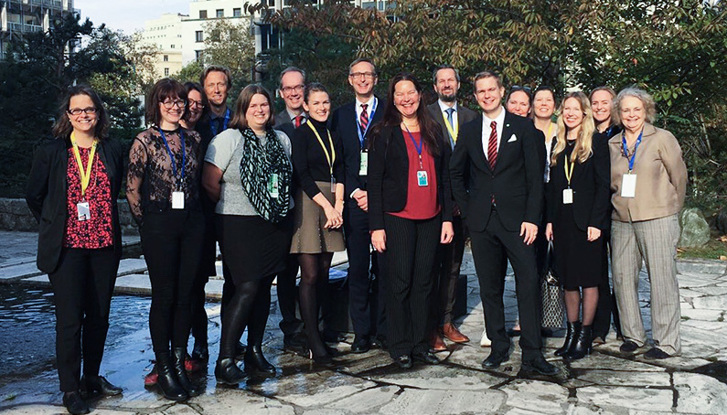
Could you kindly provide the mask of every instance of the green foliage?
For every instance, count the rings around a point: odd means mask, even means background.
[[[204,70],[203,65],[196,61],[192,61],[181,69],[179,73],[173,75],[173,77],[183,83],[188,82],[193,82],[200,83],[200,78]]]

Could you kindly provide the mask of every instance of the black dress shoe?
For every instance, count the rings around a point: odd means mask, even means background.
[[[246,373],[241,370],[236,364],[235,359],[231,358],[224,358],[217,361],[215,369],[215,376],[218,384],[232,386],[236,386],[247,378]]]
[[[435,354],[429,351],[425,351],[427,352],[423,352],[413,353],[412,356],[413,360],[419,362],[432,365],[440,364],[440,361]]]
[[[620,346],[619,350],[624,353],[632,353],[636,351],[639,347],[635,342],[628,340],[627,340]]]
[[[81,392],[91,396],[99,395],[108,396],[114,396],[122,393],[122,388],[116,386],[107,381],[104,377],[98,376],[83,376],[81,379]]]
[[[371,340],[371,347],[375,348],[379,348],[383,350],[387,350],[388,346],[387,342],[384,336],[374,336]]]
[[[526,372],[522,374],[528,374],[534,372],[538,373],[542,375],[551,376],[555,375],[559,373],[559,369],[555,366],[546,361],[544,358],[541,357],[528,362],[523,362],[521,366],[521,372]]]
[[[411,357],[408,355],[403,355],[394,359],[395,363],[402,369],[411,369],[413,365]]]
[[[244,359],[245,369],[248,373],[256,372],[265,375],[275,375],[276,371],[275,367],[267,361],[263,353],[260,345],[254,345],[256,346],[249,347]]]
[[[66,408],[70,414],[76,415],[81,414],[88,414],[90,411],[89,407],[83,399],[79,391],[72,392],[68,392],[64,393],[63,398],[63,404]]]
[[[369,336],[361,336],[357,335],[351,347],[351,351],[354,353],[365,353],[369,351],[371,347],[371,342]]]
[[[509,357],[506,355],[504,355],[492,352],[482,363],[482,367],[486,369],[495,369],[499,367],[503,362],[507,361]]]
[[[644,358],[649,360],[670,358],[672,356],[657,347],[654,347],[646,352],[644,355]]]

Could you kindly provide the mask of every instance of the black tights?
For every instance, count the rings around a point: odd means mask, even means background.
[[[249,346],[261,346],[270,310],[270,287],[274,277],[270,276],[259,280],[242,282],[234,286],[234,292],[227,302],[223,304],[222,322],[219,359],[234,358],[236,354],[236,347],[246,327],[248,327],[248,342]]]
[[[325,298],[325,294],[328,287],[328,279],[333,253],[322,253],[320,254],[299,254],[298,257],[301,269],[301,278],[299,298],[301,313],[305,327],[305,331],[309,348],[314,355],[319,356],[327,354],[327,352],[321,338],[318,327],[319,305],[318,298]]]

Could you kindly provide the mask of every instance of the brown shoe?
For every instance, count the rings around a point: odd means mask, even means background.
[[[471,341],[468,337],[460,332],[452,323],[446,323],[442,328],[442,332],[445,337],[451,341],[457,343],[465,343]]]
[[[448,350],[448,349],[442,338],[437,332],[438,331],[433,331],[430,338],[430,347],[432,351],[436,352],[440,352]]]

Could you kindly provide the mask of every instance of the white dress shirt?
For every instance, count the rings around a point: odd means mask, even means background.
[[[375,105],[374,105],[377,100],[373,94],[368,101],[364,102],[359,101],[358,97],[356,97],[356,104],[355,108],[356,112],[356,118],[357,124],[360,119],[361,114],[363,111],[362,104],[366,104],[367,106],[366,110],[370,120],[371,119],[371,115]]]
[[[489,138],[492,130],[491,127],[491,122],[494,121],[496,122],[497,137],[497,148],[499,154],[500,145],[502,138],[502,134],[504,126],[505,113],[505,109],[501,105],[499,115],[494,119],[490,119],[484,113],[483,115],[482,138],[483,148],[486,159],[489,161],[488,146],[489,148]]]

